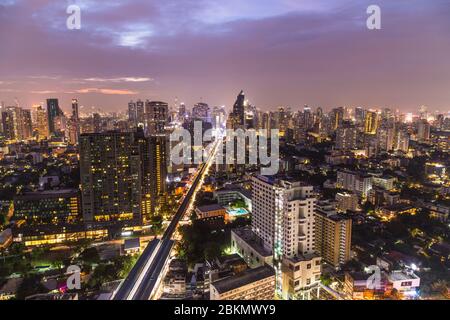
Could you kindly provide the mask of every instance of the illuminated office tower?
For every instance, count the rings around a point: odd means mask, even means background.
[[[308,130],[312,128],[314,124],[314,116],[312,111],[310,107],[306,106],[305,105],[303,112],[303,124],[305,129]]]
[[[96,113],[95,112],[92,116],[93,129],[94,133],[100,133],[102,130],[102,120],[100,114]]]
[[[179,122],[182,123],[185,121],[188,115],[186,108],[186,105],[184,103],[180,103],[179,107],[178,108],[178,112],[177,117]]]
[[[200,120],[203,122],[211,122],[211,116],[210,109],[207,103],[199,103],[195,104],[192,110],[192,116],[194,120]]]
[[[48,120],[47,116],[46,111],[41,105],[37,105],[36,107],[35,105],[35,123],[34,127],[37,137],[38,140],[45,139],[47,138],[49,134],[48,125]]]
[[[139,126],[143,126],[145,121],[145,105],[143,101],[139,100],[135,102],[131,101],[130,101],[128,105],[128,118],[132,128],[136,128]]]
[[[59,106],[59,102],[58,99],[53,98],[51,99],[47,99],[47,112],[49,135],[56,134],[58,130],[55,130],[55,118],[62,116],[63,116],[63,113]]]
[[[388,126],[381,126],[377,131],[377,138],[378,146],[379,150],[384,151],[392,151],[394,148],[395,128]]]
[[[340,125],[344,119],[344,108],[341,107],[332,109],[329,115],[330,121],[330,129],[333,131],[335,131]]]
[[[145,112],[146,126],[146,130],[149,135],[165,135],[165,127],[168,121],[168,110],[169,110],[167,102],[153,101],[148,101],[148,99],[145,103]]]
[[[2,124],[4,135],[7,139],[16,140],[26,140],[32,137],[32,130],[31,111],[15,106],[11,107],[7,107],[2,113]]]
[[[338,150],[349,150],[356,149],[357,145],[357,135],[358,131],[356,127],[350,123],[346,122],[336,130],[336,139],[335,148]]]
[[[69,130],[69,143],[74,144],[78,144],[80,132],[80,128],[79,109],[78,100],[76,99],[72,99],[72,114],[69,120],[68,128]]]
[[[276,272],[276,293],[286,299],[295,298],[310,298],[312,291],[317,289],[320,281],[321,267],[321,258],[315,253],[314,242],[314,208],[316,201],[313,191],[313,187],[296,181],[282,180],[269,177],[260,176],[253,178],[252,213],[252,229],[261,240],[265,248],[274,253],[274,265]]]
[[[82,198],[82,207],[84,220],[88,223],[118,221],[133,221],[137,223],[141,222],[141,185],[142,173],[140,153],[138,146],[135,142],[135,133],[124,133],[112,132],[97,134],[81,134],[80,139],[80,167]]]
[[[213,110],[211,114],[212,121],[212,125],[213,129],[223,129],[225,125],[226,121],[226,112],[224,107],[223,106],[221,107],[213,107]]]
[[[360,107],[356,107],[355,110],[355,120],[357,125],[359,126],[364,124],[365,122],[365,113],[366,113],[365,109],[364,109]]]
[[[427,120],[423,119],[422,119],[418,121],[417,130],[417,140],[421,142],[426,142],[430,140],[430,133],[431,127]]]
[[[395,150],[406,152],[408,152],[409,148],[409,144],[410,136],[407,132],[402,130],[403,131],[399,131],[397,137],[396,141],[396,145]]]
[[[136,140],[139,146],[139,150],[142,168],[142,201],[141,205],[142,209],[142,216],[146,222],[154,212],[159,200],[165,196],[166,192],[167,166],[167,150],[166,141],[164,136],[154,136],[146,137],[142,134],[136,134]]]
[[[378,128],[379,122],[379,116],[377,112],[371,111],[367,111],[365,117],[365,131],[363,131],[367,134],[376,134]]]
[[[245,95],[242,89],[241,91],[237,97],[235,103],[234,103],[232,112],[230,115],[230,124],[231,128],[229,129],[237,129],[239,128],[244,129],[245,127]]]
[[[1,112],[2,124],[2,131],[3,135],[6,139],[10,140],[14,139],[15,135],[14,134],[14,130],[13,115],[9,112],[6,110]]]
[[[147,218],[152,214],[159,196],[163,195],[166,190],[166,150],[164,137],[144,137],[142,129],[135,132],[115,132],[84,134],[80,135],[80,164],[84,220],[88,222],[126,221],[136,223],[141,223],[143,218]]]

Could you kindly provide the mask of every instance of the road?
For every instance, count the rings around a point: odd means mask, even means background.
[[[218,143],[216,143],[206,163],[201,164],[193,183],[169,225],[160,240],[155,239],[148,245],[128,276],[118,288],[112,298],[114,300],[148,300],[152,297],[160,282],[162,277],[162,272],[169,260],[170,254],[175,243],[172,238],[180,221],[190,208],[195,197],[203,182],[204,176],[208,171],[217,151]]]

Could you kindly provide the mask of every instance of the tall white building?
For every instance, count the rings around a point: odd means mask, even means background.
[[[276,270],[277,286],[277,292],[287,299],[292,298],[305,298],[310,297],[310,290],[316,287],[320,280],[321,266],[321,258],[315,254],[314,239],[314,211],[316,200],[312,187],[296,181],[280,180],[269,177],[258,176],[253,178],[253,190],[252,203],[253,207],[252,218],[252,227],[254,231],[262,240],[266,248],[274,253],[274,266]]]

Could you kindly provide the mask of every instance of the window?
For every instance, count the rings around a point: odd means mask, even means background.
[[[311,264],[307,264],[307,269],[311,269]]]

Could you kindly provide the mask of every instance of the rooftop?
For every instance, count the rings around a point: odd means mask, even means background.
[[[217,281],[212,284],[216,289],[219,293],[223,293],[245,286],[254,282],[262,280],[271,277],[275,275],[274,269],[266,265],[261,267],[253,269],[249,269],[241,273],[231,277]]]
[[[210,204],[212,205],[208,205],[197,207],[197,211],[198,210],[201,212],[207,212],[221,210],[226,209],[222,206],[217,204]]]
[[[264,257],[270,256],[273,254],[272,253],[263,247],[262,241],[258,239],[257,235],[252,231],[250,227],[245,227],[241,228],[233,229],[232,232],[233,233],[243,240],[244,240],[246,244],[247,244],[259,254]]]

